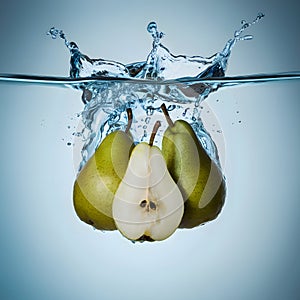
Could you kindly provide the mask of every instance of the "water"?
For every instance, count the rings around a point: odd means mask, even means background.
[[[216,136],[224,135],[226,160],[223,164],[228,192],[222,213],[214,222],[192,230],[179,230],[169,239],[160,243],[132,244],[115,232],[104,234],[81,222],[75,214],[72,204],[72,187],[74,180],[72,153],[74,147],[65,145],[71,141],[79,119],[75,115],[82,110],[81,92],[61,84],[0,83],[2,99],[1,120],[2,133],[1,162],[1,238],[2,294],[4,299],[67,299],[82,300],[87,298],[137,300],[141,298],[141,292],[133,293],[149,281],[161,298],[214,300],[219,299],[297,299],[299,288],[300,263],[298,255],[299,244],[299,145],[299,102],[300,80],[287,80],[258,83],[248,83],[222,87],[208,96],[200,105],[208,104],[211,108],[210,113],[202,109],[201,118],[204,122],[214,111],[220,122],[223,134],[212,134],[213,127],[205,124],[206,130],[210,133],[218,148],[219,156],[223,155]],[[147,25],[157,14],[158,28],[167,34],[161,40],[173,53],[208,56],[221,50],[246,14],[252,19],[251,11],[255,13],[257,2],[211,2],[191,1],[174,5],[172,1],[118,2],[122,8],[115,9],[116,1],[90,1],[86,3],[62,1],[31,1],[27,2],[19,2],[31,15],[22,9],[16,10],[11,2],[5,2],[22,18],[3,25],[2,31],[11,37],[6,40],[10,48],[6,52],[4,36],[2,61],[8,62],[0,67],[0,72],[66,76],[69,80],[68,64],[69,52],[62,39],[53,40],[44,33],[54,24],[64,30],[68,39],[76,41],[81,51],[92,57],[113,58],[126,63],[145,60],[151,49],[152,37],[146,30]],[[297,50],[297,9],[278,2],[271,7],[266,1],[259,4],[269,14],[246,32],[254,35],[253,41],[239,41],[233,48],[225,75],[243,75],[300,70]],[[124,33],[132,36],[131,40],[123,37],[121,44],[118,38]],[[149,292],[142,292],[145,299],[153,297]],[[138,49],[146,51],[144,56],[138,56]],[[117,49],[108,41],[114,41],[120,45]],[[185,26],[186,36],[182,30],[176,31],[181,26]],[[130,20],[124,20],[124,15],[133,16]],[[138,47],[130,51],[136,40]],[[23,51],[37,53],[30,56]],[[114,23],[114,28],[105,26]],[[126,30],[119,30],[125,24]],[[15,55],[9,55],[16,48]]]
[[[233,33],[233,38],[229,40],[221,51],[209,57],[196,56],[174,55],[161,43],[164,34],[159,31],[156,22],[150,22],[147,28],[153,39],[152,48],[146,60],[125,65],[115,61],[100,59],[92,59],[82,53],[76,43],[68,41],[64,32],[53,27],[47,33],[54,39],[58,38],[63,40],[71,56],[69,77],[60,77],[21,75],[0,75],[0,81],[18,82],[30,84],[47,84],[73,88],[82,90],[82,100],[85,105],[80,115],[81,119],[77,129],[74,133],[75,157],[77,156],[76,168],[80,170],[94,152],[103,138],[112,131],[119,129],[125,130],[127,122],[126,109],[131,106],[134,117],[131,132],[136,142],[148,141],[154,123],[158,120],[164,120],[160,107],[165,102],[172,119],[184,119],[192,125],[203,146],[214,160],[219,163],[219,155],[214,142],[202,122],[201,113],[203,108],[202,103],[212,92],[224,87],[284,80],[300,79],[300,73],[263,74],[229,77],[224,76],[232,50],[238,41],[249,41],[254,37],[243,32],[264,17],[263,13],[258,15],[252,22],[241,21],[241,27]],[[155,142],[159,146],[167,124],[163,121]]]

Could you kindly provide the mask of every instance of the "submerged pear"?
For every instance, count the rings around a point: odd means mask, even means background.
[[[134,241],[139,240],[157,241],[166,239],[176,230],[183,216],[184,206],[182,195],[179,189],[169,173],[163,156],[159,148],[153,145],[153,140],[157,129],[160,125],[159,120],[155,126],[149,144],[143,142],[137,145],[132,151],[126,172],[116,192],[113,202],[113,217],[117,227],[122,234],[127,238]]]
[[[168,122],[169,126],[165,132],[162,141],[162,152],[167,164],[168,169],[171,175],[177,184],[182,193],[185,203],[184,215],[180,224],[179,228],[191,228],[212,220],[216,218],[222,209],[225,200],[226,190],[224,177],[220,168],[215,161],[211,159],[203,147],[190,124],[183,120],[178,120],[173,123],[168,113],[166,106],[163,104],[161,107]]]
[[[134,146],[132,137],[129,132],[132,120],[132,112],[129,108],[127,111],[128,117],[128,124],[125,131],[118,130],[107,135],[78,175],[74,184],[73,197],[74,208],[79,218],[86,223],[91,225],[95,228],[102,230],[115,230],[116,226],[112,216],[112,204],[115,193],[125,173],[131,152]]]

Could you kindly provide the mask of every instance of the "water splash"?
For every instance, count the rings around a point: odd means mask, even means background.
[[[100,59],[93,59],[82,53],[76,43],[68,40],[64,32],[54,27],[49,30],[48,34],[54,39],[62,39],[70,53],[70,77],[60,77],[25,75],[7,74],[0,74],[0,81],[11,82],[42,84],[71,87],[82,90],[82,100],[85,105],[81,115],[82,121],[78,129],[73,134],[76,139],[77,148],[80,153],[80,158],[78,164],[80,169],[94,152],[102,139],[109,133],[117,129],[124,129],[127,121],[125,111],[127,107],[131,107],[134,111],[135,118],[132,130],[136,142],[148,139],[148,134],[157,118],[162,118],[160,107],[161,103],[166,103],[172,118],[182,118],[191,123],[196,132],[199,139],[212,158],[218,161],[218,154],[214,143],[209,134],[204,127],[201,118],[201,102],[212,92],[224,86],[259,83],[296,79],[300,80],[300,73],[266,74],[258,74],[242,76],[226,77],[225,73],[232,50],[237,42],[250,40],[254,37],[243,32],[263,18],[264,14],[259,14],[252,22],[241,21],[241,26],[226,43],[223,50],[209,57],[178,55],[173,55],[161,42],[164,35],[158,28],[156,22],[150,22],[147,28],[153,39],[152,48],[145,61],[132,63],[125,65],[115,61]],[[164,127],[157,134],[159,144]]]
[[[85,55],[80,52],[79,48],[75,42],[70,42],[68,41],[64,32],[54,27],[53,27],[46,33],[54,39],[58,37],[64,40],[65,44],[70,52],[71,56],[70,65],[71,63],[70,72],[70,78],[93,77],[91,78],[104,76],[111,77],[130,77],[126,68],[123,64],[108,60],[98,59],[92,59]],[[82,86],[80,85],[76,87],[82,88]]]
[[[244,78],[240,76],[233,79],[224,76],[232,50],[237,42],[251,40],[254,36],[243,34],[247,29],[264,17],[263,13],[258,15],[252,22],[242,21],[242,25],[225,45],[223,50],[209,57],[178,55],[174,55],[161,42],[164,36],[155,22],[150,22],[146,28],[153,38],[152,48],[145,61],[131,63],[126,65],[116,61],[101,59],[94,59],[81,52],[76,42],[68,41],[65,32],[52,26],[48,33],[52,39],[62,39],[70,53],[70,69],[69,78],[59,78],[19,75],[0,75],[0,80],[11,81],[43,83],[63,85],[81,90],[84,108],[80,115],[82,121],[74,135],[77,139],[76,143],[83,144],[79,146],[81,158],[79,164],[79,170],[94,152],[103,138],[112,131],[126,128],[126,108],[131,107],[134,114],[134,120],[131,132],[136,142],[147,140],[152,127],[157,119],[164,119],[159,106],[165,102],[172,118],[182,118],[189,122],[193,127],[200,141],[211,157],[218,162],[218,155],[216,147],[209,134],[204,127],[201,118],[201,103],[210,94],[222,86],[237,84],[250,81],[249,76]],[[165,127],[163,125],[157,134],[156,144],[159,144]],[[260,75],[253,79],[259,81],[267,79]],[[285,78],[295,78],[294,74],[288,74]]]
[[[164,33],[159,31],[156,22],[150,22],[147,27],[147,30],[151,35],[153,39],[152,48],[145,62],[138,62],[125,65],[121,63],[109,60],[99,59],[90,59],[86,54],[81,53],[76,43],[68,41],[64,32],[52,26],[48,33],[54,40],[58,37],[64,40],[65,44],[69,50],[71,55],[70,65],[70,78],[81,78],[85,77],[94,78],[98,78],[105,77],[145,79],[156,80],[169,80],[187,77],[198,78],[205,78],[220,77],[224,77],[231,51],[235,44],[239,41],[251,40],[254,36],[250,35],[241,35],[244,31],[264,17],[264,14],[260,13],[253,21],[249,22],[243,20],[241,28],[235,31],[233,38],[227,42],[223,50],[207,58],[200,56],[173,55],[161,42]]]
[[[203,146],[214,160],[218,162],[218,153],[215,145],[210,135],[205,129],[202,122],[200,104],[209,94],[219,88],[221,84],[215,83],[194,82],[190,79],[196,80],[207,78],[220,78],[224,77],[231,51],[237,42],[252,39],[251,35],[243,35],[244,31],[262,18],[264,14],[260,14],[251,22],[242,21],[242,27],[234,32],[234,36],[225,45],[223,50],[207,58],[199,56],[174,55],[160,42],[164,36],[155,22],[150,22],[146,28],[153,38],[151,50],[145,62],[138,62],[125,65],[118,62],[101,59],[92,59],[82,53],[76,43],[68,41],[64,32],[53,27],[48,34],[53,38],[62,38],[71,54],[70,65],[70,77],[76,79],[85,78],[113,78],[115,80],[82,82],[72,86],[83,91],[82,97],[85,107],[81,114],[82,124],[76,135],[81,137],[82,144],[81,148],[81,161],[79,165],[79,171],[94,152],[103,138],[112,131],[119,129],[123,130],[126,126],[126,115],[125,111],[129,106],[133,110],[134,120],[131,131],[136,142],[147,140],[154,122],[158,119],[164,119],[160,107],[162,103],[168,103],[168,109],[173,118],[183,118],[191,124]],[[157,135],[156,144],[160,143],[165,128],[163,125]],[[125,80],[140,80],[136,85]],[[189,80],[189,84],[177,80]]]

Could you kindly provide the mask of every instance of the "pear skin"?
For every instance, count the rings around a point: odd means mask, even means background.
[[[112,214],[112,204],[116,190],[125,174],[131,152],[134,146],[133,140],[129,132],[116,131],[106,136],[100,145],[78,175],[74,184],[73,195],[73,202],[76,213],[81,220],[99,230],[117,230]]]
[[[165,107],[162,107],[168,121],[169,125],[163,136],[162,145],[162,152],[166,161],[169,172],[177,184],[183,196],[185,203],[184,214],[181,222],[178,228],[192,228],[205,223],[214,219],[218,216],[224,204],[226,193],[226,187],[224,177],[219,167],[209,156],[202,146],[190,124],[183,120],[178,120],[173,123],[169,118]]]

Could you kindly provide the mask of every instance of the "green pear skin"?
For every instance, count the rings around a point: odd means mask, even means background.
[[[225,181],[222,172],[215,162],[211,159],[202,146],[190,124],[183,120],[177,120],[167,128],[164,134],[162,142],[162,152],[166,161],[169,172],[177,184],[183,195],[185,203],[184,215],[178,228],[192,228],[212,220],[216,218],[222,209],[225,200],[226,190]]]
[[[133,140],[130,134],[122,131],[116,131],[106,136],[93,155],[80,172],[74,184],[73,197],[73,202],[76,213],[81,220],[99,230],[117,230],[112,214],[112,205],[115,193],[126,171],[130,155],[134,145]]]

